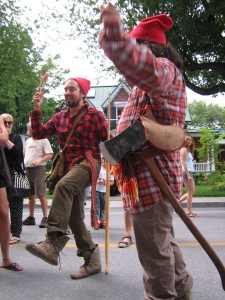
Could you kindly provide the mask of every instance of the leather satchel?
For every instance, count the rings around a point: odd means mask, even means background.
[[[50,193],[53,193],[54,191],[55,186],[61,178],[65,175],[64,168],[64,153],[61,151],[59,151],[54,157],[51,169],[50,174],[46,179],[48,188]]]
[[[55,156],[53,160],[52,167],[50,173],[49,179],[53,179],[59,177],[63,177],[65,173],[64,168],[64,152],[60,150]]]
[[[185,136],[184,130],[175,125],[163,125],[157,122],[151,110],[149,109],[150,110],[146,110],[146,113],[140,117],[141,122],[145,130],[145,135],[150,144],[157,149],[166,152],[170,151],[174,151],[178,149],[183,145]]]

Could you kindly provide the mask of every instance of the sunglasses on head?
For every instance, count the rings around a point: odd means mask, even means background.
[[[4,121],[4,124],[7,125],[11,126],[13,123],[12,121]]]

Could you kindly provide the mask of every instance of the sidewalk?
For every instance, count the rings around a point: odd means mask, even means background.
[[[194,197],[192,206],[195,208],[208,207],[225,207],[225,197]],[[122,202],[120,194],[119,196],[111,196],[110,199],[110,207],[115,208],[123,207],[122,206]],[[88,208],[90,208],[90,203],[91,205],[90,198],[89,199],[85,207]],[[24,199],[24,206],[28,206],[28,199]],[[40,206],[40,202],[38,198],[36,201],[36,205],[37,207]],[[52,199],[48,199],[48,206],[50,206],[52,202]],[[186,208],[186,203],[182,203],[182,207]]]

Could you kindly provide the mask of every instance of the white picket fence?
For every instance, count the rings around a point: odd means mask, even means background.
[[[194,163],[195,172],[197,173],[202,172],[208,173],[216,171],[215,170],[215,164],[213,163],[212,162],[210,167],[210,163],[208,160],[207,162],[201,163]]]

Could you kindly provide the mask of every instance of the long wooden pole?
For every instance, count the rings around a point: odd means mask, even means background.
[[[162,190],[164,194],[168,199],[170,203],[176,212],[181,218],[191,232],[199,243],[201,245],[212,261],[217,269],[220,275],[223,288],[224,291],[225,289],[225,268],[219,257],[217,255],[213,249],[198,229],[195,225],[190,219],[184,211],[178,202],[178,201],[168,185],[165,180],[158,168],[154,160],[155,159],[151,157],[146,159],[145,160],[146,164],[148,167],[154,178]]]
[[[109,257],[109,222],[110,202],[110,165],[107,161],[106,163],[106,187],[105,206],[105,217],[106,221],[105,234],[105,274],[108,274],[109,272],[109,267],[108,263]],[[109,92],[108,101],[107,113],[108,127],[108,134],[107,138],[109,141],[110,137],[111,112],[110,109],[110,94]]]

